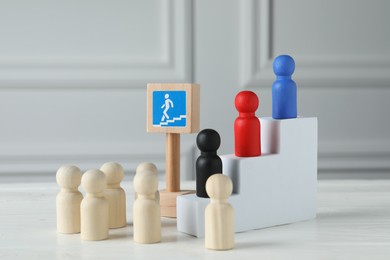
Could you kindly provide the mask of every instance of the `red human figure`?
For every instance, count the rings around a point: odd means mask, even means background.
[[[237,94],[235,100],[235,106],[239,113],[239,114],[235,121],[234,126],[235,148],[235,155],[239,157],[252,157],[261,155],[260,134],[260,120],[256,117],[255,113],[258,107],[259,103],[258,97],[254,92],[250,91],[242,91]]]

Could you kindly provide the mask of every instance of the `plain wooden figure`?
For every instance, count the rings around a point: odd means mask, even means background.
[[[202,129],[197,136],[196,142],[198,147],[202,154],[197,158],[196,163],[196,195],[199,197],[209,198],[206,191],[206,182],[209,177],[214,174],[222,172],[222,162],[221,158],[217,154],[217,150],[220,146],[221,141],[220,136],[216,130],[210,129]]]
[[[113,162],[109,162],[102,165],[100,169],[106,176],[107,182],[107,187],[104,192],[104,195],[108,201],[109,205],[109,228],[120,228],[126,226],[126,198],[125,191],[120,187],[120,183],[124,177],[124,172],[123,168],[119,163]]]
[[[83,176],[81,182],[83,187],[86,192],[86,196],[83,200],[81,204],[81,240],[103,240],[108,238],[109,224],[109,204],[107,200],[104,196],[104,191],[106,187],[106,177],[104,173],[99,170],[94,169],[86,171]]]
[[[154,164],[150,162],[144,162],[140,164],[139,164],[136,169],[136,174],[151,174],[156,176],[157,179],[158,177],[158,170],[155,164]],[[156,202],[160,204],[160,194],[158,190],[157,190],[155,194],[155,198]],[[135,194],[135,199],[137,199],[138,195],[136,191]]]
[[[156,243],[161,241],[161,230],[160,209],[160,205],[156,202],[155,197],[155,193],[158,188],[158,179],[155,175],[149,174],[136,174],[134,178],[134,190],[138,193],[138,197],[135,201],[133,207],[133,231],[134,241],[138,243],[148,244],[151,243]]]
[[[79,168],[75,166],[63,166],[56,172],[56,180],[61,189],[56,198],[57,229],[61,233],[66,233],[70,234],[75,233],[80,233],[80,205],[83,198],[82,194],[79,192],[78,188],[81,182],[81,178],[82,174]]]
[[[231,179],[227,176],[222,174],[215,174],[208,178],[206,185],[206,189],[210,199],[210,203],[205,210],[205,246],[207,249],[220,250],[228,250],[234,248],[234,210],[227,200],[231,193],[233,188]]]

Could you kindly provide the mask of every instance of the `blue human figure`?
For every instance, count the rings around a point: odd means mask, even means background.
[[[280,119],[297,118],[297,89],[296,84],[291,77],[294,72],[295,68],[295,64],[294,60],[291,56],[287,55],[281,55],[276,57],[273,64],[273,68],[276,78],[272,86],[272,117],[275,119]]]

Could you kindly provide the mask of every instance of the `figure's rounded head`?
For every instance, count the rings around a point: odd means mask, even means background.
[[[136,174],[140,172],[149,171],[156,175],[157,177],[158,171],[158,170],[155,164],[148,162],[144,162],[140,164],[139,164],[136,169]]]
[[[236,95],[235,100],[235,106],[238,111],[244,113],[254,113],[257,109],[259,104],[259,100],[257,96],[254,92],[250,91],[241,91]]]
[[[165,99],[168,99],[169,98],[169,94],[167,94],[169,93],[165,94]]]
[[[114,162],[107,162],[100,167],[100,171],[102,171],[106,176],[107,180],[107,184],[110,185],[114,184],[118,184],[123,180],[124,176],[124,170],[122,166],[118,163]]]
[[[136,174],[133,181],[134,189],[139,195],[150,195],[155,194],[155,193],[158,189],[158,179],[156,175],[152,174],[144,174],[140,173],[142,174]]]
[[[76,188],[80,185],[81,181],[82,172],[81,171],[78,167],[69,165],[67,165],[59,168],[56,174],[56,179],[57,183],[61,188],[68,189],[72,189]]]
[[[197,136],[196,142],[199,149],[200,150],[204,152],[215,152],[220,147],[221,141],[220,136],[218,132],[212,129],[205,129],[201,131],[200,131]]]
[[[207,179],[206,186],[206,190],[209,197],[213,199],[222,200],[226,199],[231,195],[233,187],[231,179],[226,175],[221,174],[217,173],[218,174],[214,174]]]
[[[92,169],[90,170],[89,170],[83,174],[81,182],[84,189],[87,193],[98,193],[103,192],[106,187],[106,178],[105,174],[101,171],[96,169]]]
[[[295,62],[293,58],[291,56],[287,55],[279,55],[281,56],[277,56],[274,60],[273,67],[274,73],[278,76],[290,76],[294,73],[295,69]]]

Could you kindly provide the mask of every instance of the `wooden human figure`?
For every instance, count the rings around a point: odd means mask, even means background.
[[[234,248],[234,210],[227,200],[232,192],[232,181],[227,175],[220,174],[213,175],[207,180],[206,187],[207,192],[210,197],[210,203],[205,210],[205,247],[209,249],[218,250],[228,250]]]
[[[237,94],[235,100],[235,106],[239,113],[239,114],[235,121],[234,126],[235,154],[236,156],[241,157],[252,157],[261,155],[260,134],[260,120],[256,117],[255,113],[258,107],[259,103],[258,97],[254,92],[250,91],[242,91]]]
[[[109,204],[107,200],[104,196],[104,191],[106,187],[106,178],[105,174],[101,171],[96,169],[92,169],[84,173],[81,180],[82,186],[86,192],[86,197],[82,200],[81,205],[81,240],[103,240],[108,238],[109,224]]]
[[[136,169],[136,175],[139,174],[151,174],[155,176],[158,180],[158,170],[155,164],[148,162],[144,162],[140,164],[139,164]],[[155,193],[155,198],[156,202],[160,204],[160,194],[158,190]],[[136,191],[135,194],[135,199],[137,199],[138,195]]]
[[[196,195],[199,197],[209,198],[206,191],[206,182],[209,177],[214,174],[218,173],[222,173],[222,161],[217,154],[217,150],[220,146],[221,141],[220,136],[216,130],[210,129],[205,129],[200,131],[196,139],[198,147],[202,154],[197,158],[196,165]]]
[[[63,166],[59,168],[56,174],[56,180],[61,189],[56,198],[57,231],[61,233],[80,233],[80,205],[83,198],[82,194],[79,192],[78,188],[81,182],[81,178],[82,174],[79,168],[75,166]]]
[[[155,194],[158,188],[158,180],[157,176],[150,174],[136,174],[134,178],[134,188],[138,195],[138,196],[133,205],[133,231],[134,241],[138,243],[148,244],[151,243],[156,243],[161,241],[161,230],[160,209],[160,205],[156,202],[155,198]]]
[[[287,55],[281,55],[276,57],[273,64],[273,70],[276,75],[276,79],[272,86],[272,117],[275,119],[280,119],[297,118],[297,88],[296,84],[291,77],[294,72],[295,68],[295,61],[291,56]]]
[[[100,169],[105,175],[107,180],[107,186],[104,192],[104,197],[108,200],[109,206],[109,228],[120,228],[126,226],[126,198],[125,191],[120,187],[120,183],[124,177],[124,172],[123,168],[119,163],[113,162],[109,162],[102,165]]]

